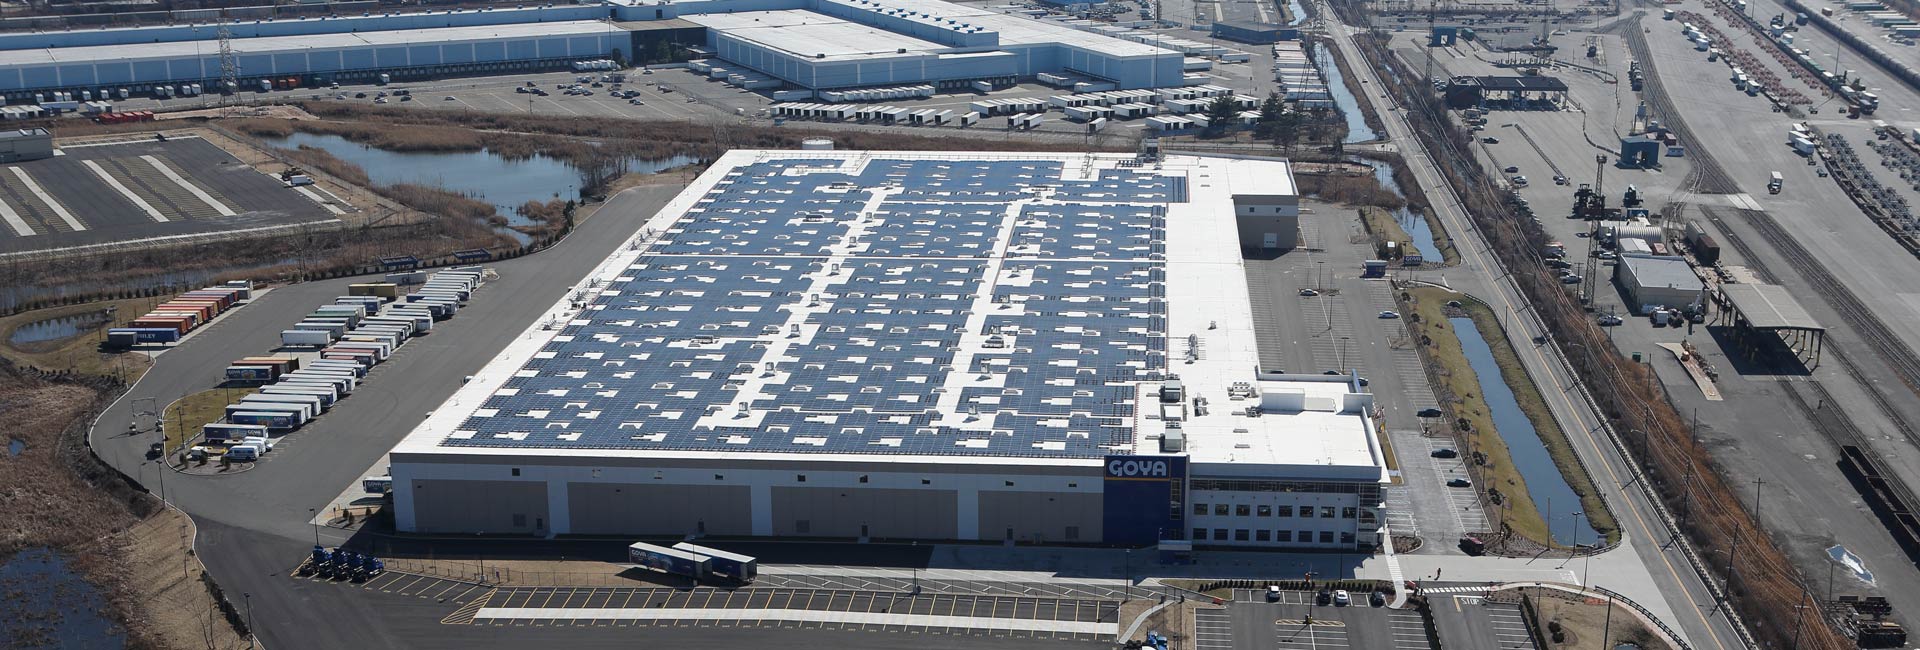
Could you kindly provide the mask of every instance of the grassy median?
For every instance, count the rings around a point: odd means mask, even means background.
[[[1423,348],[1430,363],[1436,366],[1443,403],[1449,400],[1465,453],[1482,452],[1487,460],[1475,470],[1482,489],[1497,490],[1500,502],[1491,506],[1505,513],[1504,519],[1515,535],[1545,546],[1557,547],[1506,445],[1495,428],[1477,376],[1465,356],[1448,317],[1447,302],[1458,301],[1482,333],[1522,411],[1528,416],[1563,476],[1580,497],[1591,526],[1610,543],[1618,540],[1618,526],[1576,458],[1564,432],[1559,428],[1538,389],[1503,336],[1496,316],[1484,305],[1464,295],[1437,288],[1407,289],[1409,320],[1416,337],[1426,342]],[[1496,524],[1501,518],[1496,511],[1490,518]]]
[[[225,407],[258,390],[252,387],[237,388],[215,388],[188,395],[168,405],[165,411],[167,451],[175,451],[199,434],[204,425],[221,420],[225,415]]]

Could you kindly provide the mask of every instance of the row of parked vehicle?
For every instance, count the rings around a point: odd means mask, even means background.
[[[206,424],[201,431],[205,442],[189,453],[222,453],[227,460],[252,461],[272,450],[270,435],[288,432],[305,425],[354,392],[372,367],[386,360],[412,337],[430,332],[436,321],[452,317],[484,282],[489,272],[479,267],[462,267],[434,273],[416,290],[403,296],[395,283],[371,283],[351,285],[349,294],[314,310],[293,328],[281,332],[284,349],[305,348],[317,350],[317,356],[287,354],[241,358],[225,369],[226,384],[260,386],[259,390],[226,407],[224,421]]]
[[[152,311],[131,322],[128,327],[108,329],[106,339],[107,347],[125,349],[147,343],[175,343],[193,330],[209,322],[222,313],[243,304],[252,298],[252,284],[245,280],[237,280],[218,285],[184,293],[155,307]]]

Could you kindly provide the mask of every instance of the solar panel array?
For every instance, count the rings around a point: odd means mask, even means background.
[[[1185,201],[1185,179],[1129,169],[1099,171],[1092,180],[1064,180],[1061,162],[1032,160],[948,161],[859,158],[763,161],[734,169],[443,442],[450,446],[1067,457],[1092,457],[1131,443],[1139,384],[1162,378],[1166,363],[1163,239],[1166,203]]]

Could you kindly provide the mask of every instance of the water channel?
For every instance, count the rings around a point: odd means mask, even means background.
[[[1444,257],[1436,242],[1436,237],[1429,220],[1405,207],[1401,207],[1393,211],[1393,217],[1400,226],[1413,240],[1415,250],[1421,254],[1428,264],[1438,264],[1444,261]],[[1386,163],[1365,158],[1349,158],[1352,163],[1365,165],[1372,169],[1374,177],[1385,188],[1404,200],[1405,196],[1393,175],[1392,167]]]
[[[0,648],[124,648],[125,632],[102,614],[110,607],[96,588],[80,578],[64,557],[47,548],[30,548],[16,554],[0,566],[0,592],[7,595],[0,602]]]
[[[1584,506],[1558,468],[1530,419],[1520,407],[1511,389],[1506,382],[1487,342],[1471,318],[1455,317],[1450,319],[1463,351],[1480,383],[1482,393],[1498,434],[1508,449],[1510,457],[1522,476],[1529,495],[1545,521],[1554,540],[1563,545],[1604,543],[1604,537],[1594,531],[1586,518],[1578,515]]]
[[[492,204],[509,225],[533,225],[532,221],[516,213],[525,202],[576,198],[581,181],[579,170],[564,161],[545,157],[509,159],[485,150],[474,152],[394,152],[353,142],[339,136],[296,133],[284,138],[263,138],[265,142],[283,148],[312,147],[359,166],[377,183],[387,185],[406,183],[438,187]],[[628,170],[639,173],[649,173],[697,162],[697,157],[676,156],[665,160],[635,160],[629,162]]]
[[[1342,114],[1348,128],[1344,142],[1350,144],[1375,140],[1379,135],[1368,126],[1353,89],[1348,86],[1342,72],[1324,43],[1315,42],[1313,46],[1313,57],[1326,80],[1329,91],[1335,105]]]

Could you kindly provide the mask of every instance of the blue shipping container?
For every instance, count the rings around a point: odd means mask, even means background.
[[[179,332],[173,329],[161,328],[114,328],[109,330],[110,336],[116,333],[132,333],[138,342],[173,342],[179,340]]]
[[[698,579],[705,577],[710,572],[710,558],[702,557],[696,560],[693,554],[683,551],[642,543],[636,543],[629,546],[629,557],[630,561],[643,567],[672,574]]]

